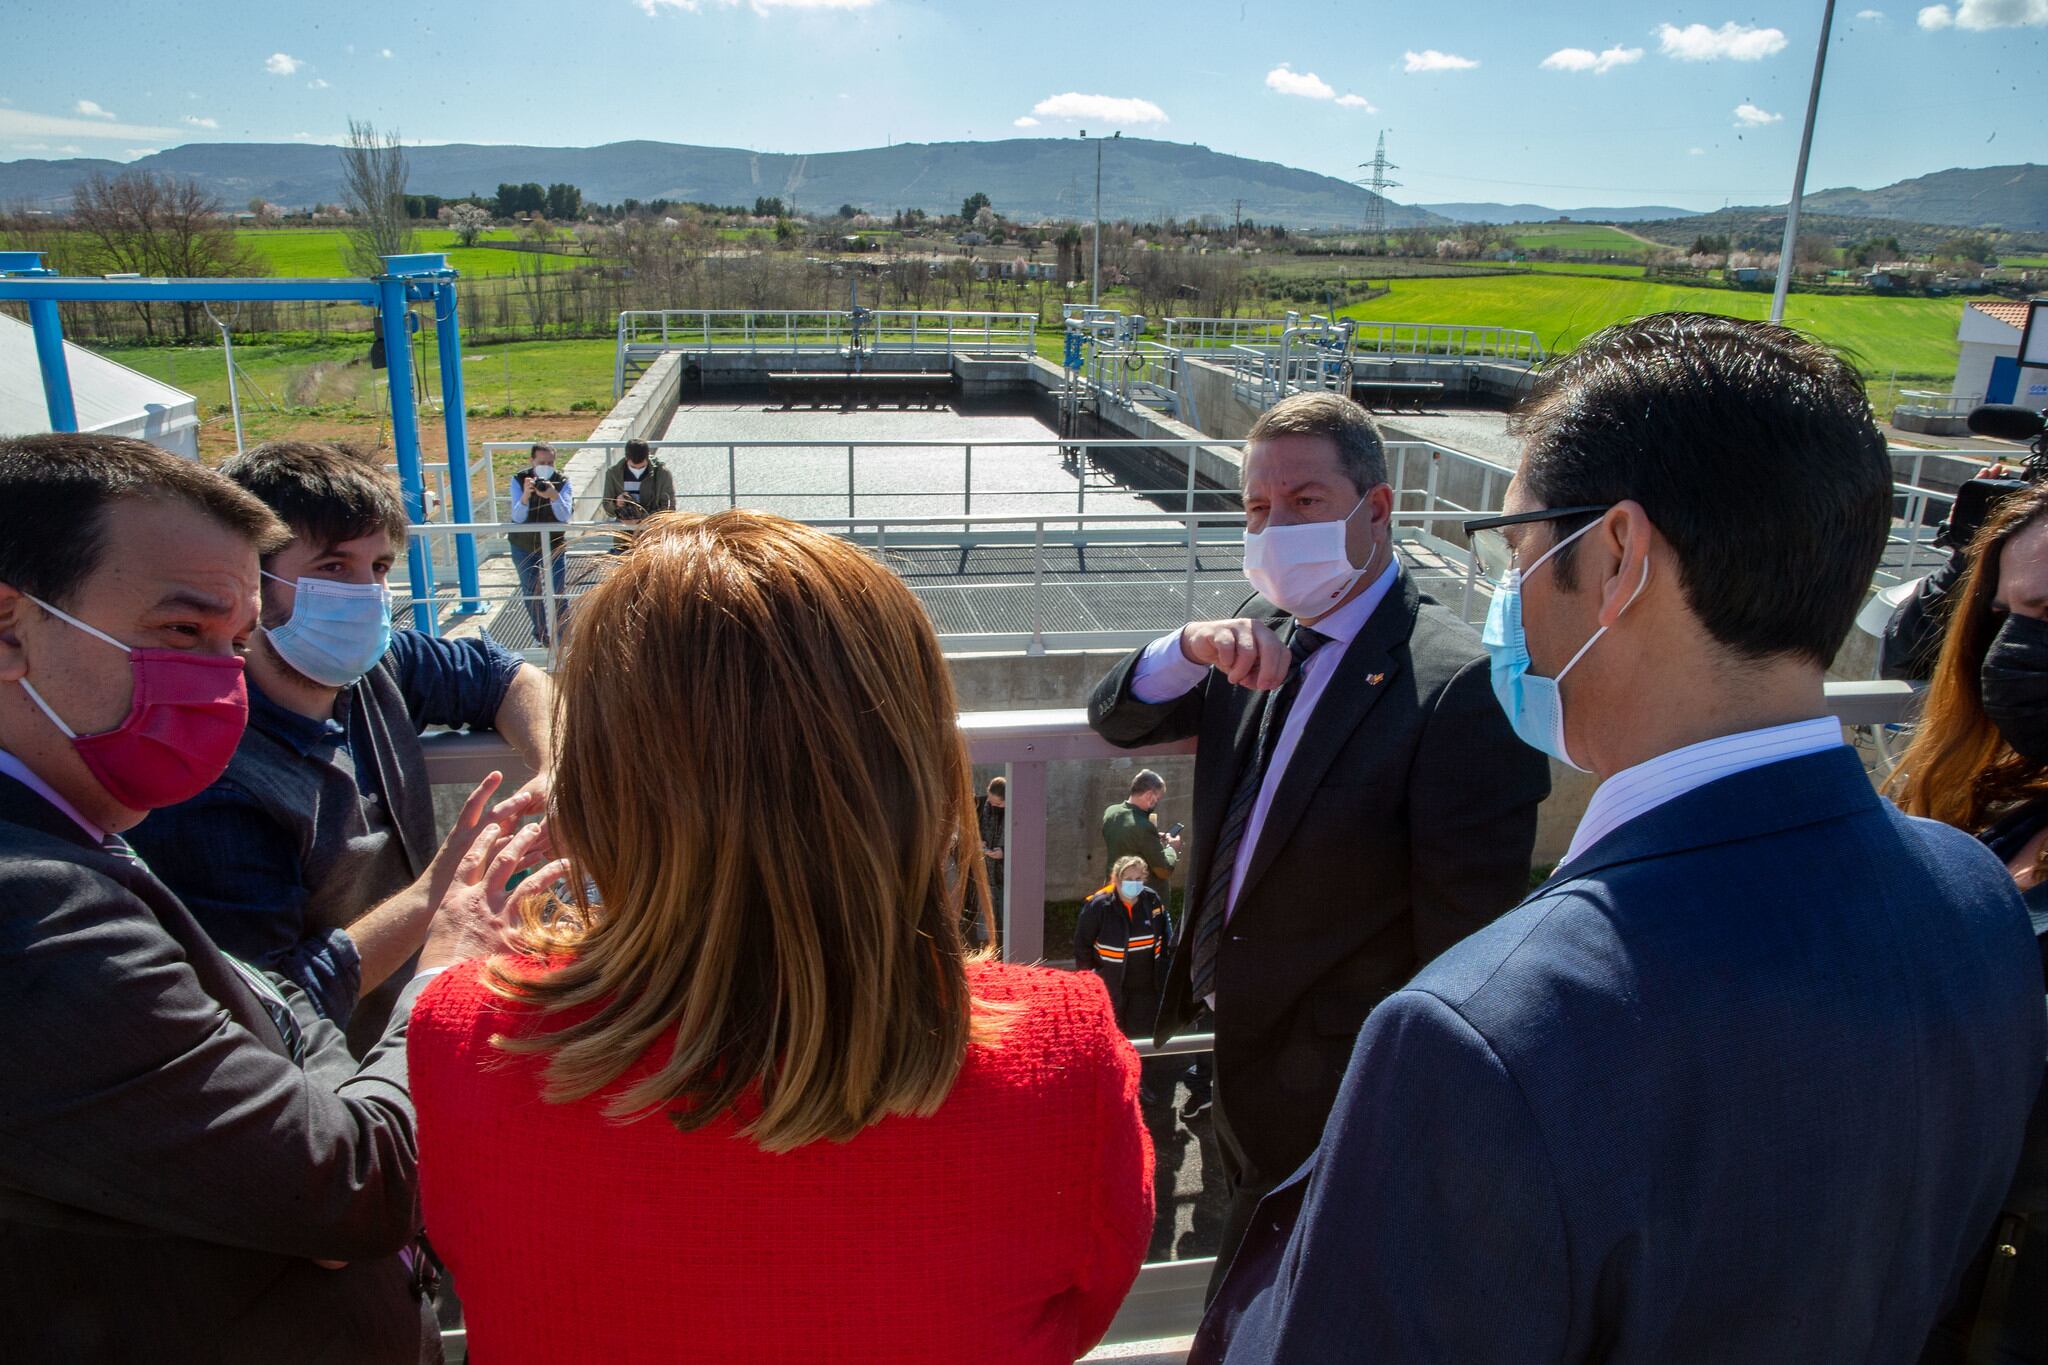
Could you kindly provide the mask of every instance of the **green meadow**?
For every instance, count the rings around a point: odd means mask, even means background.
[[[320,278],[346,276],[346,234],[339,230],[311,228],[236,229],[237,242],[254,248],[279,276]],[[468,278],[511,276],[538,259],[546,270],[566,270],[581,262],[581,258],[551,253],[529,253],[480,245],[467,248],[457,245],[457,235],[450,229],[432,228],[418,230],[418,251],[446,253],[450,264]],[[479,236],[479,242],[515,242],[521,234],[515,228],[489,229]]]

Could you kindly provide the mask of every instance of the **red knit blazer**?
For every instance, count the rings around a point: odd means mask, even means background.
[[[972,1046],[951,1095],[930,1118],[889,1117],[844,1144],[820,1140],[788,1154],[770,1154],[735,1135],[731,1117],[684,1135],[659,1115],[623,1124],[603,1116],[603,1096],[556,1105],[539,1098],[540,1058],[510,1058],[489,1040],[530,1025],[534,1012],[488,993],[473,962],[447,971],[421,995],[408,1039],[426,1226],[464,1304],[472,1359],[497,1365],[525,1362],[887,1362],[922,1365],[1070,1362],[1096,1345],[1136,1276],[1153,1222],[1152,1153],[1136,1101],[1138,1063],[1095,976],[993,964],[969,968],[976,996],[1015,1004],[999,1044]]]

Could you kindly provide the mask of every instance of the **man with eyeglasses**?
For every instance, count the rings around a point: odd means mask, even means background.
[[[2001,1206],[2047,1046],[2030,924],[2003,866],[1967,835],[1901,815],[1879,796],[1824,705],[1823,675],[1863,602],[1890,528],[1890,462],[1854,369],[1814,342],[1770,324],[1674,313],[1608,329],[1545,371],[1514,421],[1524,450],[1502,514],[1466,526],[1504,565],[1484,634],[1497,698],[1523,740],[1601,779],[1563,863],[1521,906],[1438,957],[1367,1019],[1316,1155],[1264,1202],[1196,1342],[1192,1362],[1387,1362],[1912,1362]]]

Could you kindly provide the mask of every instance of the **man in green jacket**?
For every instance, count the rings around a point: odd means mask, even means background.
[[[1111,868],[1123,857],[1134,856],[1143,860],[1147,868],[1147,884],[1165,901],[1168,880],[1175,866],[1182,841],[1179,835],[1162,834],[1157,827],[1155,812],[1167,789],[1163,777],[1147,768],[1134,775],[1128,798],[1107,808],[1102,816],[1102,831]]]
[[[675,509],[674,477],[661,462],[652,458],[648,441],[635,439],[625,442],[624,457],[606,469],[602,490],[601,509],[620,523],[622,532],[614,552],[622,552],[630,543],[630,533],[650,515]]]

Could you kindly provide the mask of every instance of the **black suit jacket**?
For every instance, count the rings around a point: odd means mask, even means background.
[[[0,779],[0,1054],[0,1354],[29,1361],[418,1361],[426,1331],[398,1254],[416,1230],[416,1142],[403,1043],[412,990],[383,1039],[358,1068],[340,1035],[293,986],[274,976],[307,1038],[304,1067],[294,1064],[259,996],[148,869],[92,844],[68,818],[18,781]],[[316,1258],[350,1262],[341,1271],[318,1268]]]
[[[1538,806],[1549,790],[1548,761],[1515,737],[1491,690],[1487,659],[1475,632],[1447,609],[1420,594],[1404,572],[1350,644],[1305,725],[1269,811],[1218,954],[1215,1021],[1217,1081],[1255,1180],[1277,1181],[1313,1152],[1360,1027],[1370,1010],[1440,952],[1519,902],[1528,888]],[[1141,650],[1132,652],[1103,679],[1090,703],[1090,724],[1108,741],[1126,748],[1199,736],[1184,946],[1193,944],[1209,883],[1232,874],[1210,856],[1239,772],[1250,757],[1262,695],[1227,683],[1217,671],[1179,700],[1143,704],[1129,691]],[[1159,1041],[1187,1028],[1199,1009],[1189,985],[1191,951],[1176,952],[1157,1019]],[[1256,598],[1245,612],[1284,627],[1286,617]]]

